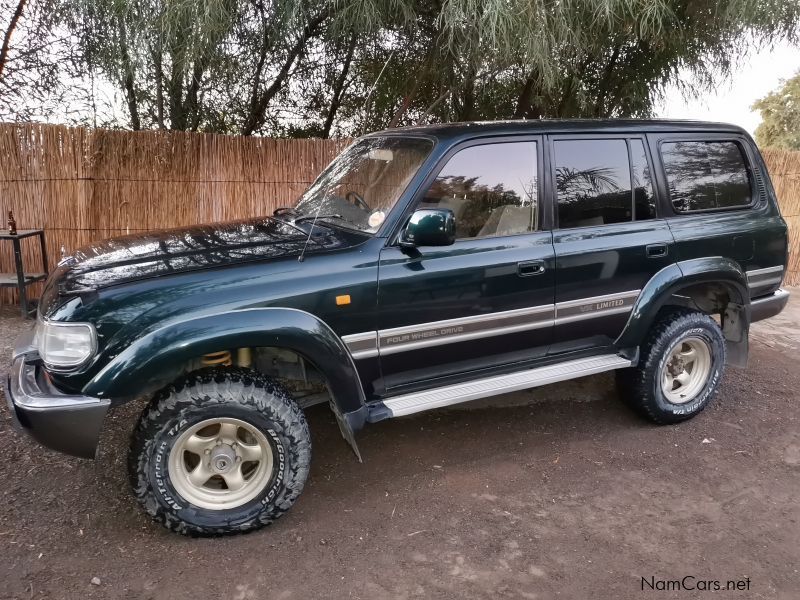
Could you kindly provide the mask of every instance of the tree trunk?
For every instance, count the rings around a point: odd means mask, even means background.
[[[334,84],[332,101],[323,127],[322,137],[327,139],[330,135],[331,128],[341,103],[341,99],[347,76],[349,72],[357,39],[355,33],[351,37],[346,57],[341,72],[339,76]]]
[[[159,129],[165,129],[164,117],[163,72],[163,54],[160,48],[159,50],[152,50],[155,69],[156,97],[156,118]]]
[[[608,91],[610,82],[613,71],[621,51],[622,44],[617,43],[614,47],[612,54],[604,69],[597,96],[593,112],[595,117],[601,117],[606,115],[604,110],[606,97]]]
[[[560,118],[565,118],[564,112],[568,101],[571,97],[572,93],[573,81],[573,76],[574,75],[570,74],[567,79],[560,97],[555,117]]]
[[[474,69],[471,68],[467,75],[464,87],[463,102],[459,116],[459,121],[470,121],[474,119],[475,105],[475,74]]]
[[[16,9],[12,16],[7,29],[4,35],[3,40],[2,47],[0,47],[0,78],[2,78],[3,72],[8,59],[8,53],[10,45],[10,41],[13,34],[23,13],[26,4],[26,0],[19,0]]]
[[[127,44],[127,31],[122,17],[118,17],[118,23],[120,46],[120,52],[124,73],[122,82],[125,93],[132,129],[135,131],[141,130],[141,125],[135,89],[135,78],[133,69]]]
[[[166,88],[168,99],[168,106],[170,125],[170,130],[183,130],[185,121],[183,110],[183,81],[181,66],[180,68],[181,58],[174,50],[171,54],[171,65],[170,74]]]
[[[199,94],[199,90],[206,66],[206,57],[202,54],[197,60],[192,71],[192,78],[188,89],[184,106],[184,113],[187,117],[187,122],[190,117],[191,121],[186,123],[190,130],[195,131],[198,129],[200,121]]]
[[[309,21],[303,30],[300,37],[290,49],[280,69],[272,82],[261,95],[257,91],[259,80],[254,81],[250,110],[241,129],[242,135],[253,135],[266,121],[265,114],[271,100],[282,88],[295,61],[305,47],[307,43],[317,32],[322,23],[326,20],[331,13],[331,8],[326,8],[318,15]]]
[[[260,2],[258,6],[262,17],[263,34],[258,58],[253,76],[249,100],[248,103],[249,107],[249,113],[247,119],[254,112],[258,102],[258,93],[261,81],[262,74],[266,60],[268,51],[270,38],[267,18],[264,13],[264,6]]]
[[[515,110],[513,117],[516,119],[528,118],[527,117],[531,110],[531,106],[535,81],[534,77],[530,76],[526,81],[518,97]]]

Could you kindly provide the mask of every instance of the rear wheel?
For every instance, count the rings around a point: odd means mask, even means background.
[[[691,418],[700,412],[710,403],[722,377],[725,361],[725,340],[718,324],[706,314],[690,310],[676,309],[665,313],[656,323],[642,347],[638,367],[617,371],[617,382],[620,395],[627,404],[649,419],[659,424],[679,422]]]
[[[158,393],[144,413],[134,434],[130,456],[130,473],[136,496],[152,517],[174,531],[192,535],[215,535],[253,530],[271,522],[289,509],[301,492],[308,473],[311,451],[310,437],[304,415],[286,391],[274,382],[252,371],[224,368],[198,371]]]

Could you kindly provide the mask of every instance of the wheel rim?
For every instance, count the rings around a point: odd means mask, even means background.
[[[180,435],[172,449],[169,460],[169,471],[170,479],[176,490],[185,500],[198,507],[216,510],[235,508],[252,500],[262,492],[271,479],[273,470],[273,451],[267,437],[255,427],[241,420],[229,418],[213,418],[196,424]]]
[[[662,368],[661,384],[664,395],[671,404],[684,404],[694,400],[704,388],[709,378],[712,364],[710,347],[706,341],[697,337],[686,337],[672,346]]]

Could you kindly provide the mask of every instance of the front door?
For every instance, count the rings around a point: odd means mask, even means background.
[[[390,394],[408,386],[433,384],[433,380],[469,373],[475,376],[544,355],[552,339],[554,280],[554,255],[551,232],[539,230],[542,161],[540,138],[525,137],[466,143],[444,158],[442,167],[430,177],[413,205],[417,207],[452,209],[456,220],[456,243],[447,247],[423,247],[408,251],[390,243],[380,255],[378,307],[380,364],[385,388]]]
[[[651,162],[643,137],[617,136],[590,137],[554,136],[551,140],[551,161],[556,223],[553,234],[556,259],[556,323],[551,354],[611,346],[622,331],[640,291],[654,274],[674,261],[673,238],[666,221],[659,217],[654,189]]]

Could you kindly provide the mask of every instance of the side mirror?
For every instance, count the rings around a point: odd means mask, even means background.
[[[452,245],[455,240],[455,217],[451,209],[417,209],[412,215],[400,236],[400,246],[404,248],[411,248],[423,246],[445,246]]]

